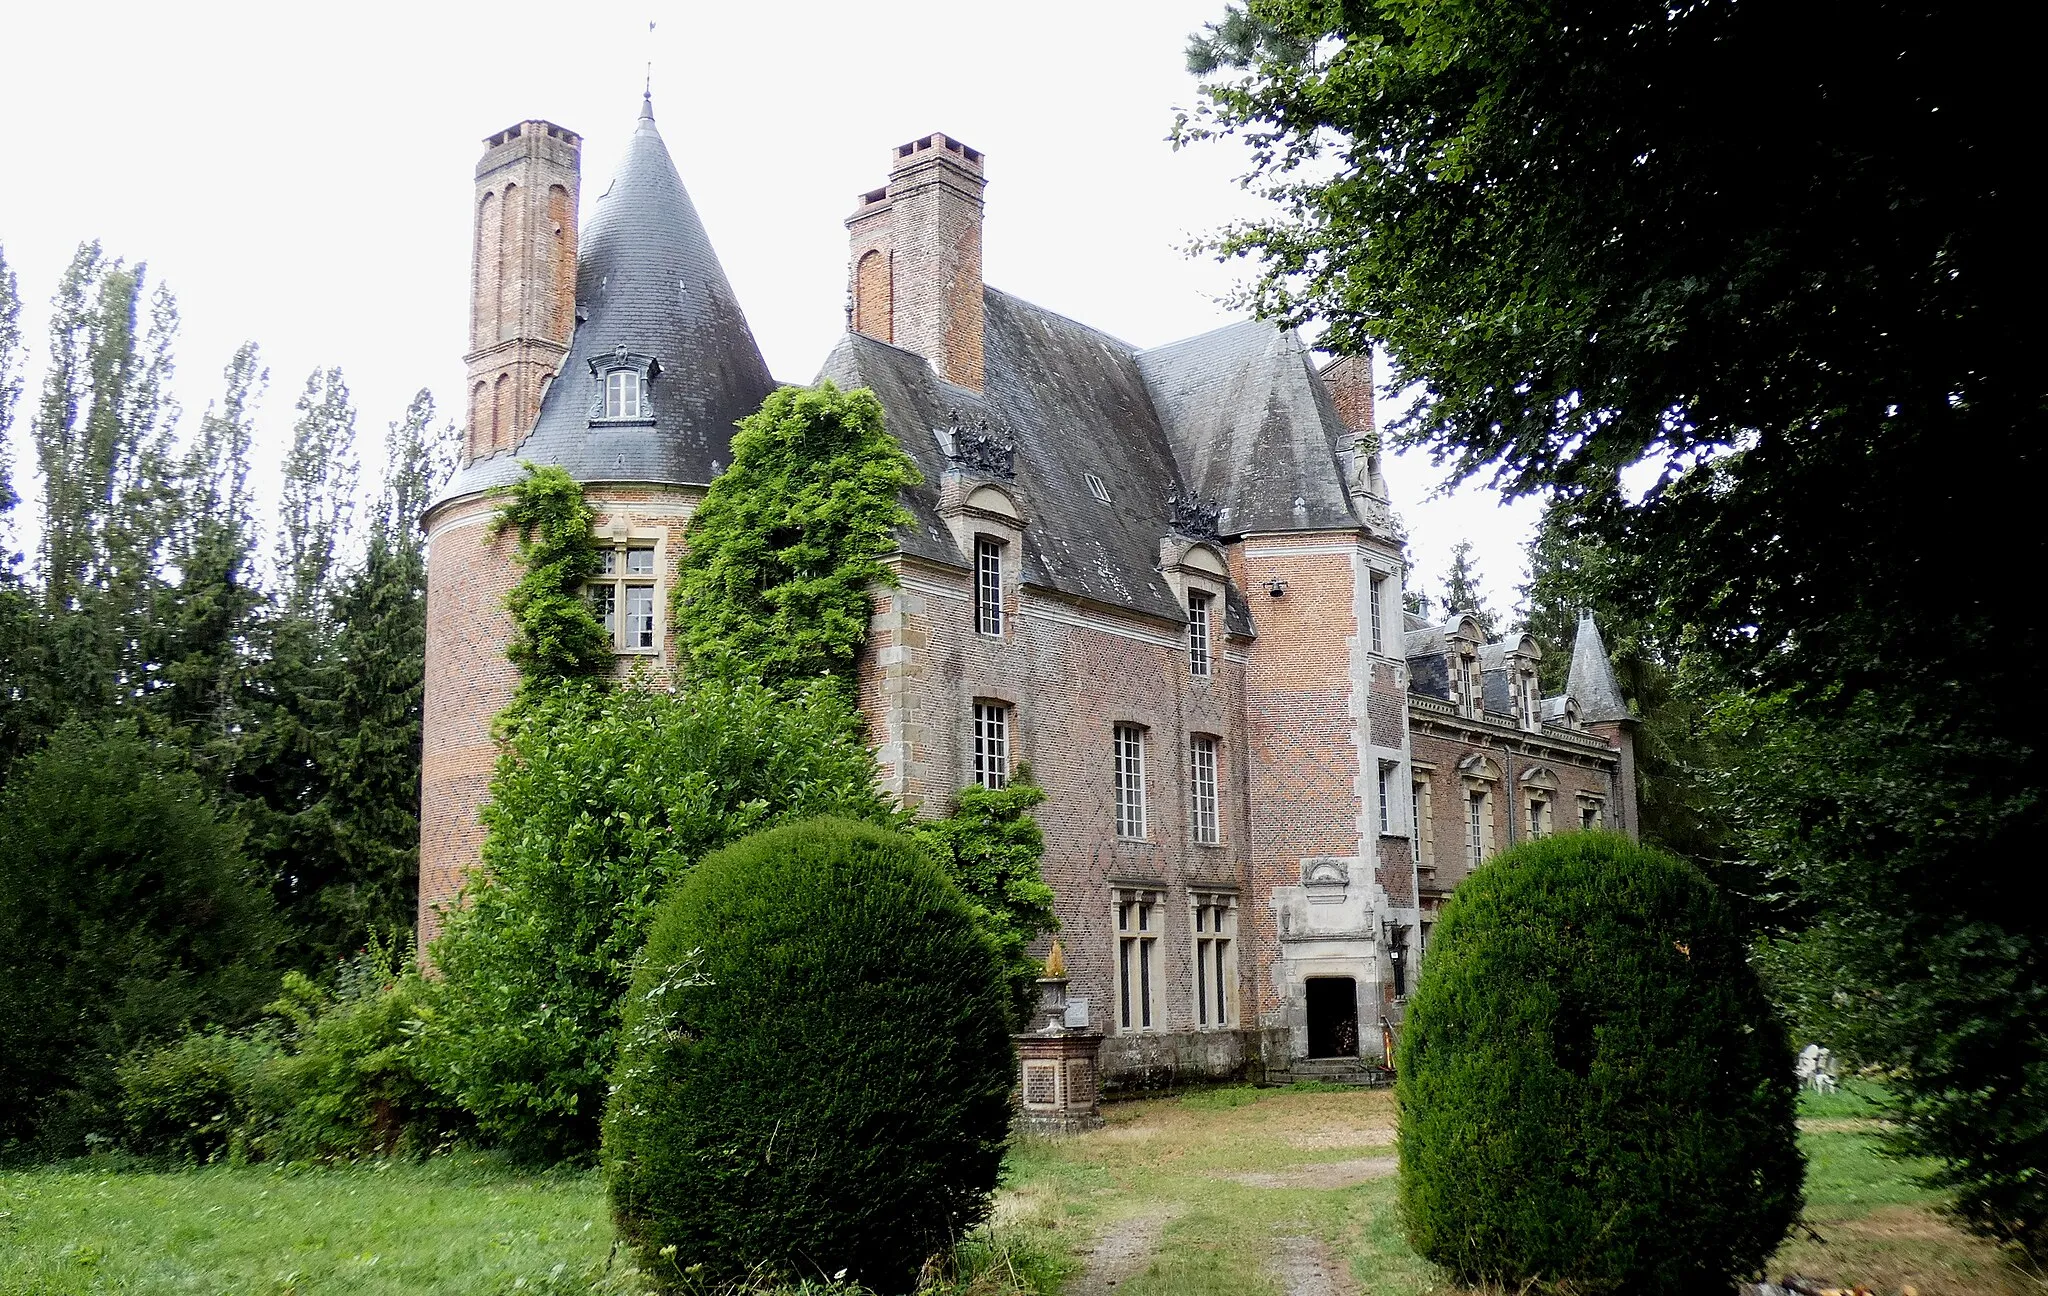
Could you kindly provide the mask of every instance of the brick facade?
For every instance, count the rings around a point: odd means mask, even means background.
[[[1481,859],[1535,829],[1635,828],[1631,731],[1602,650],[1573,665],[1606,708],[1582,727],[1569,701],[1534,696],[1534,642],[1482,644],[1469,618],[1425,628],[1402,615],[1403,543],[1376,452],[1368,356],[1344,357],[1314,372],[1290,335],[1235,327],[1144,355],[981,285],[983,157],[937,133],[894,150],[888,180],[849,217],[849,336],[827,368],[877,389],[893,432],[926,468],[887,588],[877,589],[857,694],[885,785],[909,808],[937,816],[976,775],[976,707],[1002,719],[1004,769],[1028,763],[1049,797],[1038,813],[1074,998],[1087,1000],[1108,1086],[1187,1072],[1229,1073],[1319,1052],[1377,1056],[1444,896],[1469,870],[1471,796],[1481,796]],[[517,683],[504,655],[513,540],[490,531],[491,499],[473,490],[430,509],[427,679],[420,930],[428,941],[481,851],[478,817],[497,753],[491,725]],[[702,486],[612,480],[582,469],[602,541],[656,549],[659,645],[618,659],[665,685],[676,663],[668,597]],[[512,282],[479,222],[472,370],[508,346],[536,366],[565,355],[562,259],[539,241]],[[567,165],[568,218],[520,216],[574,230],[574,136],[553,127],[494,137],[479,172],[480,211],[516,174],[530,191]],[[1119,819],[1119,781],[1142,752],[1144,832]],[[1128,941],[1150,942],[1151,1023],[1124,968]],[[525,450],[517,434],[483,435],[473,414],[470,457]],[[1196,668],[1190,596],[1203,600],[1208,669]],[[1214,843],[1196,772],[1214,753]],[[651,354],[669,391],[689,382],[675,355]],[[1000,618],[978,607],[980,576],[995,578]],[[1352,1018],[1329,1006],[1336,989],[1351,995]]]

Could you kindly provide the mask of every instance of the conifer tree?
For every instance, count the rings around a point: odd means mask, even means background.
[[[269,380],[254,343],[243,343],[224,369],[224,395],[208,409],[181,464],[179,505],[169,553],[176,583],[168,590],[162,628],[162,674],[167,684],[157,701],[156,713],[191,751],[202,772],[232,757],[226,749],[241,727],[235,710],[246,703],[243,681],[252,664],[253,642],[265,601],[254,572],[255,524],[247,471],[255,408]]]
[[[452,426],[435,430],[433,397],[423,388],[387,434],[383,491],[372,516],[363,561],[344,580],[335,601],[335,656],[339,669],[337,711],[323,803],[332,824],[335,873],[321,907],[321,945],[342,951],[368,931],[403,933],[414,924],[417,890],[418,806],[424,678],[426,552],[419,524],[429,497],[449,467]]]
[[[1492,639],[1497,634],[1496,617],[1479,585],[1481,579],[1471,541],[1462,539],[1453,547],[1451,564],[1441,579],[1444,591],[1442,605],[1447,616],[1459,613],[1473,613],[1487,638]]]

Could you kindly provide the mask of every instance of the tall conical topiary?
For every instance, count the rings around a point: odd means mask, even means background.
[[[1538,840],[1510,850],[1460,884],[1437,926],[1399,1048],[1400,1203],[1416,1251],[1468,1282],[1577,1294],[1727,1292],[1733,1276],[1757,1270],[1775,1250],[1801,1207],[1803,1163],[1796,1146],[1791,1051],[1718,890],[1694,867],[1613,834],[1575,833]]]
[[[918,844],[894,832],[841,819],[816,819],[758,834],[708,856],[665,902],[655,921],[626,1009],[620,1057],[604,1131],[604,1162],[615,1219],[659,1283],[692,1288],[767,1274],[814,1278],[839,1273],[885,1293],[909,1290],[925,1260],[986,1217],[1007,1139],[1013,1071],[1004,962],[965,898]]]

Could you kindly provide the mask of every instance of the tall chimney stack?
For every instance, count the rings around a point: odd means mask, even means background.
[[[464,463],[515,447],[534,424],[545,389],[559,370],[574,331],[580,136],[551,123],[529,119],[490,136],[475,173],[476,198],[472,274],[471,344],[467,356],[469,403]]]
[[[984,179],[982,154],[942,133],[903,144],[893,151],[887,185],[862,196],[858,210],[846,221],[851,241],[849,327],[923,356],[942,378],[979,392],[984,384],[984,308],[980,253]]]

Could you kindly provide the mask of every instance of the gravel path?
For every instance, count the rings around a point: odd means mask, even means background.
[[[1390,1177],[1398,1172],[1398,1158],[1386,1156],[1310,1164],[1276,1172],[1257,1172],[1226,1176],[1233,1182],[1256,1188],[1343,1189],[1375,1179]]]
[[[1272,1272],[1280,1282],[1287,1296],[1354,1296],[1356,1289],[1343,1265],[1332,1259],[1325,1244],[1319,1239],[1302,1236],[1291,1236],[1278,1239],[1271,1263]]]
[[[1119,1219],[1082,1256],[1085,1262],[1084,1272],[1067,1291],[1067,1296],[1102,1296],[1115,1291],[1121,1283],[1141,1272],[1156,1250],[1165,1226],[1185,1208],[1178,1204],[1161,1204]]]

